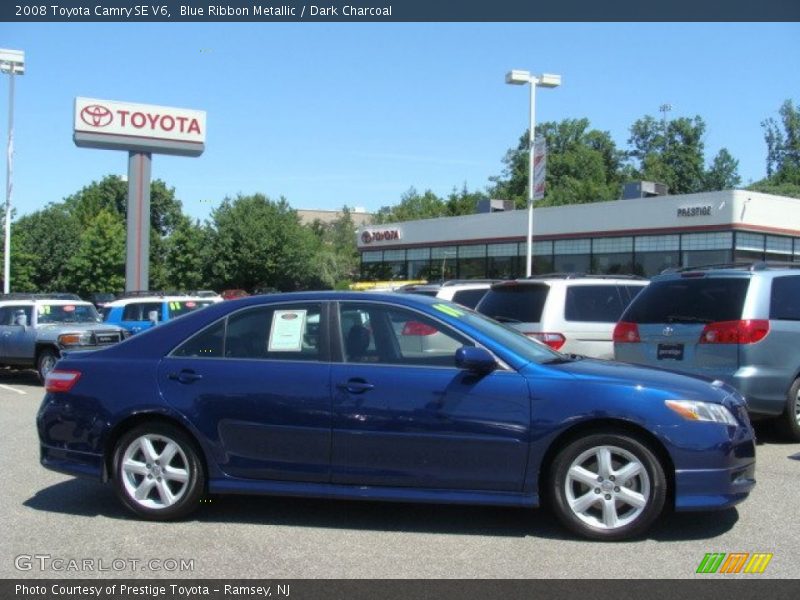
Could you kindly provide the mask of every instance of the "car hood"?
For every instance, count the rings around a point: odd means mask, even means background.
[[[744,401],[733,387],[721,381],[679,372],[618,362],[584,358],[580,358],[549,366],[562,373],[571,375],[577,378],[595,383],[649,389],[657,389],[667,391],[676,398],[709,401],[715,401],[722,404],[729,402],[742,405]]]
[[[60,332],[67,331],[93,331],[98,332],[102,331],[109,332],[119,332],[121,328],[116,326],[110,325],[103,323],[93,323],[89,322],[85,323],[80,323],[61,322],[57,323],[39,324],[36,329],[42,332],[48,332],[56,330]]]

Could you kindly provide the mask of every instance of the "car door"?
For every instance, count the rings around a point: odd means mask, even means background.
[[[377,302],[341,302],[338,309],[341,361],[332,365],[333,402],[332,481],[340,484],[421,487],[427,488],[504,491],[521,491],[528,456],[530,420],[530,402],[525,379],[513,370],[498,370],[482,377],[456,368],[454,362],[455,349],[473,342],[441,322],[417,312]]]
[[[4,307],[0,313],[0,357],[11,362],[29,362],[33,360],[35,349],[35,342],[36,332],[32,324],[33,310],[32,305],[9,305]],[[19,318],[24,315],[24,319]]]
[[[186,341],[162,361],[159,370],[159,386],[163,396],[181,412],[192,415],[192,420],[213,443],[214,461],[227,475],[249,479],[326,482],[329,478],[331,426],[330,366],[325,328],[327,320],[318,301],[256,306],[239,310]]]

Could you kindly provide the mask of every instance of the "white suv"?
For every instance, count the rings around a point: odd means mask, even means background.
[[[478,312],[509,325],[561,352],[606,359],[613,359],[612,333],[619,317],[634,297],[648,284],[647,280],[633,276],[609,275],[554,274],[527,279],[519,279],[493,284],[476,308]]]
[[[496,280],[465,279],[467,280],[448,280],[443,283],[413,284],[404,286],[394,291],[398,292],[422,294],[454,302],[463,306],[474,309],[478,303]]]

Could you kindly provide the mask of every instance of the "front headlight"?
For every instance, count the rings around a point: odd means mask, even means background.
[[[691,421],[701,421],[721,423],[732,426],[738,426],[738,423],[732,414],[725,406],[718,404],[699,401],[683,400],[666,400],[665,405],[672,410],[684,418]]]
[[[58,343],[63,346],[90,345],[94,342],[93,341],[91,332],[84,332],[78,333],[63,334],[58,337]]]

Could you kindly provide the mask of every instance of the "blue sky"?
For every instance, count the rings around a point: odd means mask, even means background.
[[[671,118],[702,116],[707,123],[706,154],[708,161],[724,146],[739,160],[739,171],[745,183],[764,177],[766,149],[760,124],[789,97],[798,103],[797,67],[800,56],[800,24],[545,23],[289,24],[127,24],[0,24],[0,46],[26,51],[26,74],[16,80],[14,188],[13,202],[18,215],[31,213],[109,174],[127,174],[127,156],[122,152],[77,148],[72,141],[72,108],[76,96],[198,109],[208,113],[207,149],[198,159],[154,155],[153,175],[175,188],[187,214],[203,220],[224,197],[260,192],[274,198],[284,196],[294,208],[337,209],[345,205],[373,210],[396,202],[411,186],[445,195],[455,186],[482,190],[502,168],[501,158],[528,126],[527,89],[504,84],[504,73],[513,68],[562,74],[563,86],[537,92],[537,121],[587,117],[594,128],[609,131],[619,146],[626,147],[629,125],[647,113],[660,118],[659,105],[672,104]],[[0,133],[4,156],[7,130],[8,77],[0,79]]]

